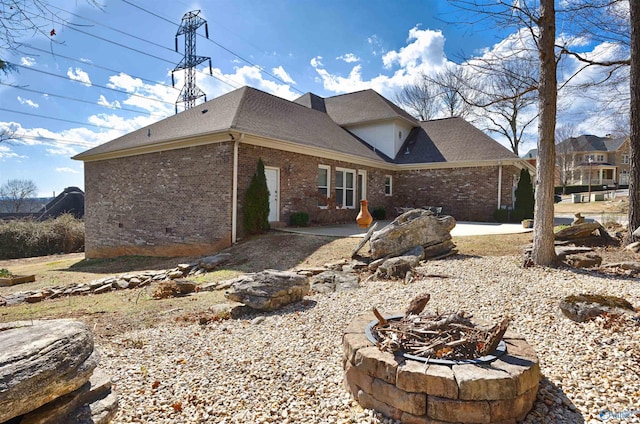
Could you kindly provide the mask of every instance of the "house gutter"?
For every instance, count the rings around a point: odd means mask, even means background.
[[[498,162],[498,185],[497,197],[498,195],[497,204],[497,209],[501,209],[501,200],[502,180],[502,162]]]
[[[233,150],[233,154],[232,197],[232,212],[231,227],[232,225],[231,234],[231,243],[234,244],[237,242],[237,221],[238,199],[238,166],[239,146],[240,142],[244,139],[244,133],[241,133],[235,140],[231,133],[231,137],[234,141]]]

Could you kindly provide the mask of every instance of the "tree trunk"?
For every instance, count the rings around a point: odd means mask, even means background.
[[[630,50],[631,55],[630,78],[630,155],[629,194],[628,233],[627,240],[628,244],[639,239],[633,236],[632,232],[640,226],[640,177],[640,1],[630,0],[631,43]]]
[[[557,259],[554,246],[554,205],[553,198],[554,194],[555,146],[554,140],[557,102],[557,84],[555,50],[555,17],[554,0],[540,0],[540,7],[538,51],[540,62],[539,97],[538,152],[535,194],[534,229],[532,259],[535,265],[549,266],[554,264]]]

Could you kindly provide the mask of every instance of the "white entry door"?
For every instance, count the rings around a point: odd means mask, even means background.
[[[280,183],[279,185],[280,177],[279,179],[280,172],[279,168],[265,167],[265,175],[269,192],[269,222],[275,222],[279,221],[279,197]]]

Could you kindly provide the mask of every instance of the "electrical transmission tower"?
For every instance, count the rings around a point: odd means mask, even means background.
[[[196,99],[203,97],[206,102],[206,94],[196,86],[196,74],[195,67],[208,59],[210,73],[212,76],[212,66],[210,57],[196,56],[196,30],[204,24],[205,28],[206,38],[208,38],[208,26],[206,20],[198,16],[201,10],[196,10],[185,13],[182,19],[182,22],[175,36],[175,51],[178,52],[178,35],[185,35],[185,40],[184,57],[172,72],[172,85],[175,86],[174,72],[185,69],[185,83],[176,101],[175,110],[177,114],[178,110],[178,103],[184,103],[186,110],[194,106]]]

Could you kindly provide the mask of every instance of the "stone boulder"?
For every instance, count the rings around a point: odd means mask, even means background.
[[[613,296],[586,294],[567,296],[560,303],[560,308],[564,315],[570,319],[577,322],[583,322],[606,313],[620,315],[634,312],[634,308],[629,302],[622,298]]]
[[[311,277],[310,282],[310,291],[318,293],[328,293],[332,292],[350,290],[359,288],[359,276],[353,273],[328,270]]]
[[[235,279],[230,288],[225,294],[228,299],[242,303],[254,309],[266,311],[270,311],[279,309],[288,304],[302,300],[304,296],[308,294],[310,289],[309,278],[293,272],[273,270],[266,270],[258,273],[244,275]]]
[[[75,391],[61,397],[35,410],[24,415],[19,424],[45,424],[54,422],[106,424],[115,414],[118,403],[116,393],[111,391],[111,379],[101,369],[96,369],[88,382]]]
[[[212,271],[220,265],[230,260],[232,255],[228,253],[221,253],[216,255],[202,258],[198,261],[198,266],[203,269],[207,271]]]
[[[53,320],[51,321],[22,321],[0,325],[0,400],[0,422],[4,422],[12,418],[37,409],[53,400],[79,389],[88,381],[98,363],[98,355],[94,350],[92,333],[85,324],[72,320]]]
[[[413,209],[402,214],[391,223],[379,231],[373,234],[370,240],[371,254],[373,260],[385,257],[398,256],[417,246],[426,246],[438,244],[451,239],[450,231],[456,226],[456,220],[450,216],[436,216],[430,211],[419,209]]]
[[[184,296],[194,292],[196,289],[196,284],[192,281],[180,279],[181,280],[172,280],[166,281],[159,283],[156,289],[154,290],[153,297],[157,299],[163,299],[167,298],[172,297]]]

